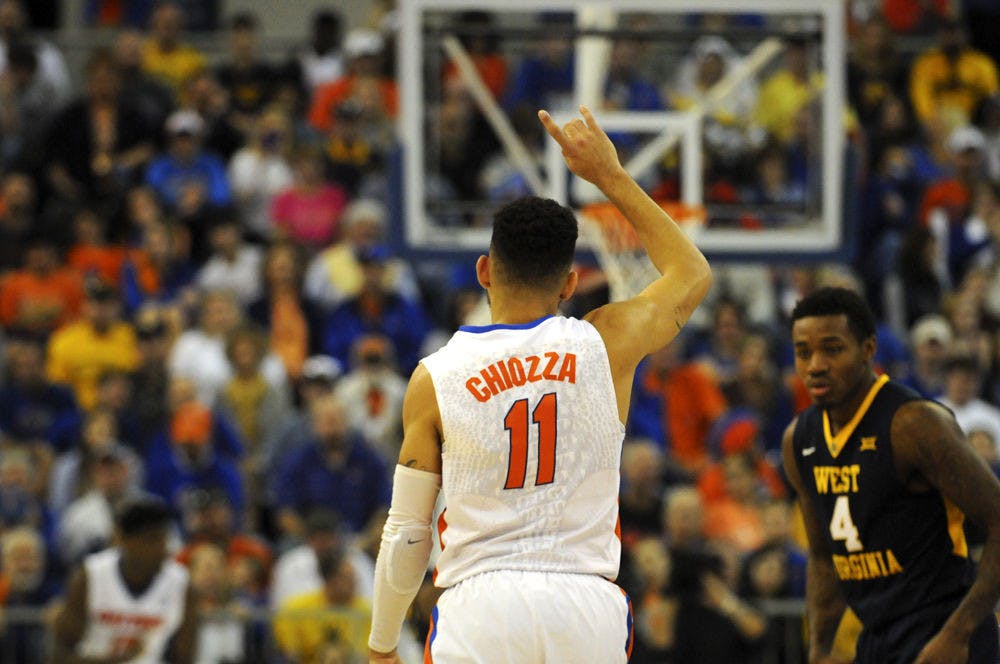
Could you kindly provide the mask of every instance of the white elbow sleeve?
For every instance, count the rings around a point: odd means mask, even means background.
[[[396,647],[405,615],[424,578],[433,544],[431,523],[435,504],[441,483],[440,475],[397,465],[394,476],[392,503],[382,536],[381,546],[376,564],[372,627],[368,646],[379,652],[387,652]]]

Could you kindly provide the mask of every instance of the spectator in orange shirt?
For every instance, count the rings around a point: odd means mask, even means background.
[[[786,494],[785,484],[778,471],[762,454],[762,446],[760,441],[758,424],[750,418],[741,417],[732,421],[726,428],[721,437],[720,452],[723,460],[732,455],[746,455],[753,465],[753,471],[762,490],[771,498],[783,498]],[[704,471],[698,480],[698,488],[707,506],[728,497],[726,477],[722,462],[714,464]]]
[[[964,220],[969,209],[971,198],[979,183],[985,181],[984,154],[986,145],[984,136],[977,128],[968,125],[956,128],[949,135],[947,143],[954,175],[931,183],[926,189],[919,211],[919,220],[925,226],[931,223],[931,213],[936,209],[943,211],[949,223],[960,223]]]
[[[676,341],[650,356],[648,365],[638,378],[638,390],[662,399],[663,434],[666,439],[666,446],[673,460],[689,472],[696,474],[705,468],[710,460],[706,443],[711,428],[716,421],[727,409],[727,402],[718,384],[703,367],[695,363],[681,363],[679,345]]]
[[[385,41],[379,33],[364,29],[355,29],[348,34],[344,44],[344,51],[348,61],[348,74],[334,81],[316,88],[308,117],[309,123],[317,130],[326,134],[333,126],[335,109],[346,101],[351,100],[362,108],[365,115],[370,117],[373,121],[386,124],[397,116],[398,108],[398,91],[394,81],[383,77],[381,64]]]
[[[705,533],[707,537],[733,547],[740,552],[746,554],[758,548],[764,543],[765,537],[762,516],[763,499],[767,490],[755,471],[756,462],[751,452],[728,454],[721,462],[725,494],[705,506]]]
[[[506,87],[507,79],[507,62],[498,49],[498,36],[494,33],[488,32],[494,25],[494,18],[491,13],[477,10],[463,12],[459,14],[457,29],[460,33],[463,28],[470,28],[469,33],[460,36],[462,44],[472,60],[478,74],[495,99],[500,99]],[[445,65],[444,76],[446,84],[461,78],[461,74],[452,60]]]
[[[9,273],[0,282],[0,326],[21,328],[27,331],[48,335],[61,325],[70,321],[80,313],[83,297],[82,279],[77,272],[60,264],[59,257],[53,242],[45,237],[37,236],[27,241],[24,257],[23,269]]]
[[[75,243],[67,255],[67,264],[76,270],[84,277],[96,277],[108,284],[116,284],[120,280],[122,267],[125,257],[125,247],[108,244],[106,224],[93,209],[81,208],[75,215],[73,219]]]

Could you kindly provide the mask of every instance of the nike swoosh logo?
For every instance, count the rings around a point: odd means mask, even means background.
[[[414,540],[410,539],[407,539],[407,544],[411,545],[420,542],[424,541],[423,537],[420,539]]]
[[[803,456],[808,456],[812,454],[816,451],[816,447],[814,445],[813,447],[803,448],[802,453]]]

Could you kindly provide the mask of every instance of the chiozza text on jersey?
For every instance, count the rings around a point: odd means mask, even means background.
[[[497,361],[480,370],[477,375],[470,376],[465,384],[469,392],[480,402],[484,403],[497,394],[515,387],[544,380],[575,383],[577,360],[575,353],[560,353],[551,351],[538,355],[531,355],[523,358],[513,357]]]

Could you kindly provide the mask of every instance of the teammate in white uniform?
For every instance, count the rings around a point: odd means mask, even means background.
[[[574,213],[552,201],[531,197],[508,204],[495,217],[489,255],[478,258],[476,275],[490,297],[492,326],[461,328],[443,349],[424,359],[412,375],[403,407],[404,439],[394,479],[393,498],[377,562],[369,661],[399,663],[395,648],[405,613],[419,586],[431,552],[433,506],[442,488],[446,507],[437,524],[442,549],[434,583],[446,589],[434,610],[425,661],[512,663],[626,662],[631,644],[631,613],[625,593],[612,583],[619,570],[618,499],[620,454],[635,367],[642,357],[672,341],[708,290],[712,276],[704,256],[622,168],[612,143],[584,107],[582,116],[559,128],[544,110],[538,115],[574,173],[597,186],[629,219],[661,276],[634,298],[595,309],[581,321],[557,316],[559,304],[573,294],[578,278],[571,268],[577,233]]]
[[[117,516],[118,546],[88,556],[72,578],[65,602],[56,620],[53,661],[61,663],[107,664],[128,662],[134,664],[185,663],[193,661],[197,631],[196,610],[191,592],[186,568],[168,558],[166,543],[171,514],[167,505],[158,499],[142,497],[125,504]]]

